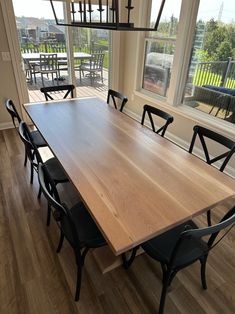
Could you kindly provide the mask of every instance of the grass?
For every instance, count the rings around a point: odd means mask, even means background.
[[[217,74],[212,72],[213,71],[208,71],[196,70],[196,71],[193,77],[193,82],[192,80],[193,85],[197,85],[200,86],[205,85],[209,85],[220,86],[222,79],[222,75]],[[224,87],[231,88],[235,88],[235,80],[230,78],[228,78]]]

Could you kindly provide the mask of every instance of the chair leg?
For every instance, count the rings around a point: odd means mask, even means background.
[[[103,68],[101,71],[101,78],[103,84]]]
[[[61,229],[60,236],[60,237],[58,245],[56,252],[59,253],[61,250],[63,243],[64,237],[64,235]]]
[[[79,301],[80,295],[81,286],[82,272],[82,267],[81,265],[77,265],[77,278],[76,285],[75,300],[76,302]]]
[[[207,289],[206,276],[206,266],[207,256],[205,257],[204,258],[200,260],[201,264],[201,280],[203,289],[207,290],[205,289]]]
[[[207,211],[207,220],[208,226],[211,226],[211,211],[209,211],[211,210]]]
[[[30,169],[31,167],[30,181],[31,185],[33,182],[34,174],[34,170],[33,165],[31,162],[31,166]]]
[[[42,191],[41,188],[41,186],[39,186],[39,189],[37,198],[40,199]]]
[[[26,146],[25,148],[25,155],[24,162],[24,166],[26,166],[27,162],[27,157]]]
[[[34,73],[34,81],[36,85],[36,73]]]
[[[42,72],[41,75],[42,85],[44,88],[44,80]]]
[[[51,225],[50,224],[51,214],[51,207],[49,203],[48,202],[47,215],[47,226]]]
[[[171,274],[168,272],[165,276],[165,278],[163,284],[161,295],[159,310],[159,314],[163,314],[164,310],[166,296],[169,284]]]
[[[167,268],[165,264],[163,263],[161,263],[162,273],[162,284],[164,284],[166,277],[167,272]]]
[[[83,256],[82,258],[80,249],[74,249],[75,256],[76,260],[77,268],[77,277],[76,286],[75,297],[75,301],[79,301],[80,295],[81,284],[82,274],[82,268],[84,261],[85,256]],[[86,255],[86,254],[88,250],[86,247],[82,255]]]
[[[81,261],[82,267],[84,264],[85,258],[89,250],[89,249],[87,246],[83,251],[81,257]]]
[[[136,256],[136,253],[139,247],[139,246],[135,248],[132,251],[130,258],[129,257],[128,261],[125,253],[122,254],[123,267],[126,269],[128,269],[130,267],[134,260]]]

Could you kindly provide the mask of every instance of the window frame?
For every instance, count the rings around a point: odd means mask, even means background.
[[[169,82],[168,93],[167,97],[164,97],[153,92],[147,90],[142,87],[142,85],[144,74],[145,52],[146,46],[146,40],[151,40],[155,41],[159,39],[159,40],[170,41],[171,39],[166,38],[158,36],[154,37],[150,37],[148,32],[145,33],[144,40],[145,38],[142,60],[138,60],[142,63],[142,70],[141,75],[135,90],[154,99],[152,100],[159,100],[164,102],[172,106],[177,107],[183,105],[182,101],[188,72],[188,70],[195,31],[197,17],[200,0],[196,0],[192,2],[187,0],[182,0],[181,5],[179,18],[178,31],[177,36],[175,42],[175,50],[171,72],[171,77]]]

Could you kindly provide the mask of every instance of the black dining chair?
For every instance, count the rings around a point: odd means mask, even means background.
[[[46,101],[53,100],[55,99],[52,96],[53,93],[60,92],[64,92],[63,99],[65,99],[70,95],[71,98],[74,98],[74,92],[75,86],[71,84],[67,84],[69,85],[62,85],[46,87],[43,87],[39,90],[44,94]]]
[[[90,249],[98,248],[106,245],[106,242],[98,228],[82,202],[77,203],[76,205],[69,209],[65,203],[61,204],[57,189],[53,181],[50,176],[47,166],[40,163],[38,169],[38,178],[43,193],[53,210],[53,216],[60,230],[60,238],[56,253],[59,253],[62,247],[64,238],[66,238],[74,251],[77,267],[77,279],[75,297],[75,301],[79,301],[80,294],[82,271],[86,255]]]
[[[191,220],[184,223],[148,241],[141,245],[143,249],[150,257],[159,262],[160,262],[163,276],[162,279],[162,289],[159,309],[159,313],[162,314],[164,310],[165,301],[168,289],[170,286],[172,281],[178,272],[179,271],[196,262],[196,261],[200,261],[201,265],[201,280],[203,289],[207,289],[206,276],[206,265],[209,253],[228,233],[231,230],[235,223],[235,206],[229,210],[218,224],[201,229]],[[132,260],[127,262],[124,267],[129,268],[134,259],[132,255]],[[224,229],[224,233],[217,239],[219,233]],[[203,239],[209,236],[208,240]]]
[[[189,153],[192,153],[195,145],[196,138],[198,137],[202,146],[205,157],[205,161],[210,165],[211,165],[219,161],[223,160],[219,168],[220,171],[223,172],[228,163],[235,152],[235,141],[232,140],[222,135],[207,128],[197,125],[193,128],[194,133],[191,142],[189,150]],[[206,139],[212,140],[213,142],[218,144],[223,147],[227,150],[225,152],[215,157],[211,157],[209,153],[208,146],[206,142]],[[207,220],[209,227],[211,224],[211,213],[210,209],[207,213]]]
[[[142,117],[141,124],[144,125],[145,117],[147,112],[150,121],[153,132],[154,132],[164,137],[166,131],[169,124],[171,124],[174,120],[173,116],[159,109],[152,106],[146,104],[143,108],[143,112]],[[152,115],[155,115],[165,120],[165,124],[156,130]]]
[[[18,131],[18,127],[21,121],[22,121],[18,112],[17,111],[15,106],[12,100],[11,99],[7,99],[5,102],[5,106],[12,119],[12,121],[16,130]],[[33,141],[37,148],[44,147],[48,146],[47,145],[47,144],[41,135],[38,130],[32,130],[34,131],[30,131],[30,136],[31,136]],[[26,167],[27,159],[27,155],[25,150],[25,155],[24,164]],[[17,124],[18,122],[18,126]]]
[[[118,109],[117,99],[119,99],[121,103],[120,106],[119,111],[122,112],[124,107],[128,101],[128,98],[120,93],[121,92],[114,91],[116,90],[109,89],[107,99],[107,103],[110,104],[112,99],[113,106],[114,104],[115,109]]]
[[[24,143],[27,156],[30,162],[31,169],[30,178],[30,182],[32,185],[34,176],[34,170],[37,174],[38,170],[38,165],[39,163],[43,163],[42,158],[37,148],[32,139],[31,134],[25,122],[21,120],[19,127],[19,134],[23,143]],[[66,174],[58,161],[55,157],[52,157],[44,162],[45,166],[46,166],[55,185],[59,184],[60,183],[64,183],[69,182],[69,180]],[[48,205],[47,222],[47,226],[50,226],[51,210],[50,205],[49,207]],[[38,197],[40,197],[41,191],[40,187],[39,190]]]

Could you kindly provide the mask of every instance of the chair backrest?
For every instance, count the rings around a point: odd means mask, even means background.
[[[32,137],[27,125],[24,121],[21,121],[19,125],[19,134],[22,141],[24,143],[27,156],[30,162],[36,171],[37,171],[39,161],[40,162],[42,162],[42,159],[38,150],[36,146],[33,141]]]
[[[169,124],[171,124],[174,120],[173,116],[159,109],[152,106],[146,104],[143,108],[143,113],[141,122],[142,126],[144,124],[146,112],[147,112],[151,125],[153,131],[158,134],[164,137],[166,131]],[[158,129],[156,130],[152,115],[156,115],[166,121],[164,125],[163,125]]]
[[[96,53],[92,54],[90,61],[90,68],[93,70],[99,70],[103,69],[103,63],[105,54],[103,53]]]
[[[17,121],[19,125],[21,121],[21,119],[12,100],[11,99],[7,99],[5,102],[5,106],[10,115],[12,119],[13,125],[14,123],[15,128],[17,128],[16,124],[16,120]]]
[[[109,88],[107,99],[107,103],[110,104],[110,97],[112,100],[113,104],[116,110],[117,108],[118,110],[118,108],[117,104],[116,99],[119,99],[121,102],[120,109],[119,109],[122,113],[124,107],[128,101],[128,98],[120,93],[114,90],[110,89]]]
[[[171,259],[170,263],[174,265],[174,261],[178,258],[180,254],[184,253],[183,247],[190,247],[194,252],[198,249],[203,252],[204,256],[208,255],[209,251],[219,243],[229,232],[235,224],[235,205],[227,212],[219,223],[205,228],[195,229],[191,229],[187,230],[187,226],[185,226],[186,230],[182,232],[173,250],[171,255]],[[220,238],[215,242],[216,239],[221,231],[226,228],[228,228]],[[209,236],[209,238],[206,243],[202,238],[206,237]],[[187,260],[190,255],[190,252],[187,251]]]
[[[40,71],[51,71],[51,72],[59,70],[58,69],[58,61],[56,52],[51,54],[40,54]]]
[[[189,150],[190,153],[192,153],[194,146],[197,135],[198,136],[202,145],[205,156],[206,162],[211,165],[212,164],[222,159],[225,159],[219,169],[222,173],[235,151],[235,142],[232,140],[220,134],[208,129],[198,125],[197,125],[193,127],[194,133],[192,139]],[[229,149],[229,150],[213,158],[210,158],[207,145],[204,138],[208,138],[221,145]]]
[[[60,92],[65,91],[65,93],[63,97],[63,99],[67,98],[69,95],[69,93],[72,99],[74,96],[74,92],[75,86],[71,84],[68,85],[60,85],[47,87],[43,87],[39,90],[44,94],[46,101],[50,100],[54,100],[50,93],[56,92]]]
[[[64,234],[67,239],[74,247],[79,246],[79,237],[72,217],[69,210],[65,204],[61,204],[58,192],[56,186],[49,173],[47,169],[45,164],[39,163],[38,168],[38,178],[39,182],[42,192],[50,205],[51,205],[53,211],[53,215],[60,228],[61,228]]]

